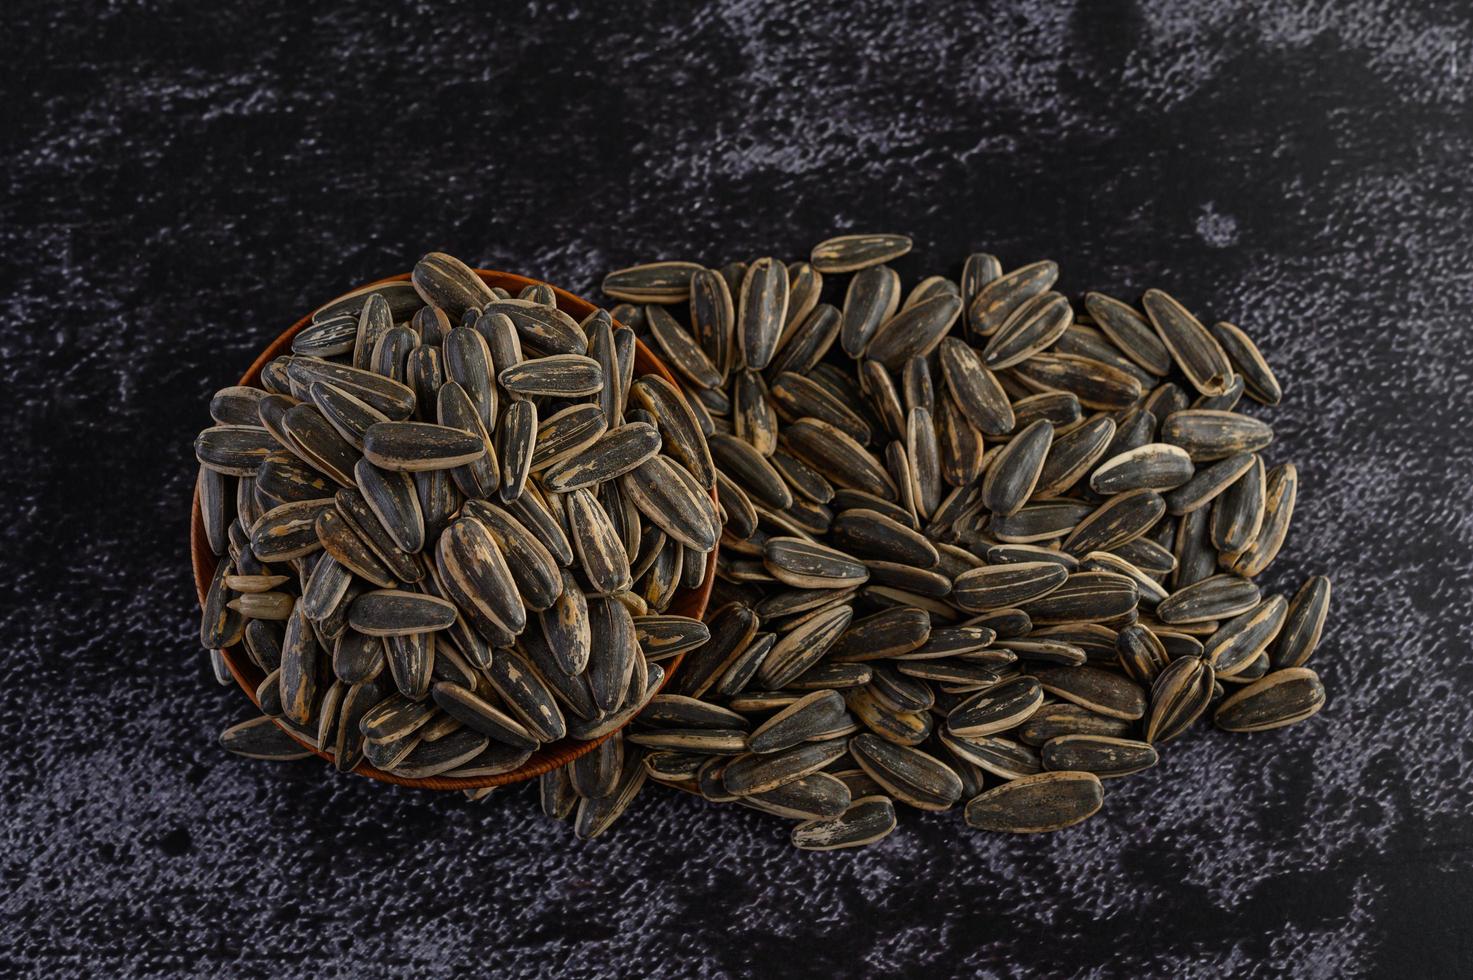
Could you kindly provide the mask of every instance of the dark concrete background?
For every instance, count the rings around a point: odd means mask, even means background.
[[[703,3],[358,4],[18,3],[0,33],[0,370],[5,394],[0,679],[0,971],[36,975],[370,976],[455,974],[623,975],[1468,976],[1473,958],[1473,762],[1470,684],[1473,295],[1473,25],[1467,5],[1406,0],[1117,3]],[[1267,584],[1289,590],[1313,570],[1335,577],[1333,618],[1318,658],[1330,706],[1302,728],[1247,737],[1203,729],[1171,746],[1156,771],[1109,787],[1103,814],[1071,831],[1032,840],[977,835],[954,814],[903,814],[899,832],[863,853],[794,853],[781,821],[651,788],[604,840],[581,845],[518,790],[477,805],[338,776],[314,761],[276,767],[226,756],[214,735],[248,713],[243,696],[208,679],[185,552],[192,440],[213,389],[233,381],[265,342],[314,304],[437,248],[593,295],[604,270],[655,256],[718,262],[770,252],[794,260],[831,232],[909,231],[918,246],[899,266],[908,283],[985,248],[1012,264],[1055,257],[1069,292],[1166,287],[1204,315],[1236,320],[1257,336],[1287,386],[1271,460],[1296,459],[1302,483],[1293,532]]]

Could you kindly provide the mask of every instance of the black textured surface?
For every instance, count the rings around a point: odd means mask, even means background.
[[[6,7],[0,180],[4,497],[0,755],[0,966],[6,973],[308,977],[475,973],[651,976],[821,974],[1467,976],[1473,953],[1471,689],[1473,228],[1473,32],[1466,5],[1401,0],[937,5],[857,1],[795,6],[735,1],[697,5],[658,3],[355,6],[20,2]],[[214,686],[200,651],[186,549],[191,440],[213,389],[233,381],[262,345],[314,303],[441,247],[481,264],[544,277],[590,296],[603,270],[658,255],[718,262],[764,252],[797,259],[817,240],[845,229],[909,231],[918,249],[898,265],[908,283],[986,248],[1011,265],[1053,256],[1071,293],[1166,287],[1204,315],[1236,320],[1257,336],[1287,386],[1271,458],[1297,460],[1302,483],[1294,530],[1267,583],[1290,590],[1311,570],[1335,576],[1333,621],[1316,661],[1332,700],[1318,719],[1286,732],[1241,737],[1204,729],[1169,747],[1156,771],[1108,787],[1104,813],[1075,830],[1032,840],[968,833],[957,815],[903,814],[899,832],[863,853],[794,853],[781,821],[651,788],[607,838],[585,846],[537,812],[532,792],[507,791],[478,806],[333,775],[316,761],[274,766],[226,756],[214,735],[248,711],[240,691]]]

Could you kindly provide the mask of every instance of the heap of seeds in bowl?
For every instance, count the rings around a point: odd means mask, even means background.
[[[1294,464],[1266,464],[1273,429],[1238,409],[1243,395],[1266,406],[1280,401],[1280,384],[1246,332],[1227,322],[1207,328],[1167,293],[1148,289],[1139,307],[1099,293],[1085,293],[1080,311],[1054,287],[1059,269],[1047,260],[1007,271],[988,253],[967,257],[959,280],[928,276],[905,293],[889,262],[910,250],[908,237],[878,234],[835,237],[792,266],[770,257],[713,268],[664,261],[613,272],[603,281],[615,321],[641,333],[678,376],[711,446],[724,522],[710,635],[622,737],[624,776],[615,777],[618,745],[542,778],[545,810],[561,818],[587,793],[615,792],[621,808],[639,787],[631,756],[642,755],[643,777],[718,802],[736,802],[796,821],[790,839],[802,849],[868,845],[895,829],[897,804],[930,811],[960,807],[972,828],[1019,833],[1060,830],[1099,811],[1106,781],[1155,766],[1160,750],[1206,715],[1228,732],[1262,731],[1308,719],[1326,700],[1319,678],[1307,666],[1325,621],[1331,586],[1315,575],[1291,598],[1262,595],[1254,580],[1279,554],[1296,501]]]
[[[223,733],[225,747],[256,758],[291,758],[319,748],[345,772],[363,763],[405,778],[490,776],[520,768],[540,747],[566,739],[592,741],[620,728],[647,704],[664,680],[662,661],[707,639],[700,621],[664,614],[679,589],[701,586],[721,528],[712,494],[717,477],[697,416],[669,382],[657,375],[634,376],[635,334],[599,310],[580,323],[558,309],[551,288],[535,284],[513,298],[449,256],[432,252],[416,265],[411,282],[386,283],[347,295],[319,309],[292,341],[292,353],[267,363],[258,387],[226,387],[210,403],[215,424],[197,436],[198,492],[208,545],[220,559],[204,603],[202,638],[223,684],[230,680],[221,650],[240,644],[264,677],[256,691],[262,714]],[[579,828],[594,834],[609,817],[605,803],[589,803]]]

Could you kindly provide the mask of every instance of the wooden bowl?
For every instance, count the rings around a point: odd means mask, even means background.
[[[504,774],[473,778],[436,777],[412,779],[385,772],[363,762],[352,771],[384,782],[435,790],[461,790],[503,785],[527,780],[559,767],[595,748],[604,738],[583,742],[567,739],[542,747],[520,768]],[[198,596],[202,604],[219,560],[212,552],[206,540],[197,489],[192,504],[190,550]],[[666,612],[700,620],[706,610],[714,583],[717,552],[714,548],[708,556],[705,581],[699,589],[680,589]],[[277,356],[290,353],[292,338],[311,321],[310,313],[288,328],[261,353],[240,380],[240,385],[258,385],[262,368]],[[228,648],[222,651],[227,668],[248,697],[256,704],[255,691],[265,675],[240,648]],[[636,342],[635,374],[655,374],[676,383],[666,366],[642,342]],[[539,281],[500,271],[475,270],[488,285],[502,287],[514,295]],[[580,321],[597,308],[582,298],[552,286],[560,309]],[[683,658],[683,653],[663,662],[667,685]],[[382,279],[368,285],[410,280],[409,273]],[[323,759],[332,760],[331,754],[301,743]],[[296,738],[289,728],[281,729]]]

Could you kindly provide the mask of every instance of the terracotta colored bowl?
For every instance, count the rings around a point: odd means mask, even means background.
[[[410,779],[382,771],[363,761],[352,771],[374,779],[412,787],[439,790],[461,790],[509,784],[530,779],[558,767],[592,750],[604,738],[583,742],[565,739],[538,750],[521,768],[499,775],[474,778],[439,777]],[[197,490],[192,503],[190,547],[196,587],[202,605],[218,561],[206,541]],[[717,552],[713,550],[708,556],[705,581],[699,589],[680,589],[673,599],[667,613],[701,619],[711,596]],[[290,353],[292,338],[310,322],[310,313],[281,334],[259,355],[238,384],[258,385],[262,368],[277,356]],[[265,676],[240,647],[222,650],[225,663],[242,690],[256,703],[255,690]],[[636,374],[655,374],[676,383],[666,366],[641,342],[636,343],[634,366]],[[489,286],[500,286],[514,295],[538,281],[500,271],[476,270]],[[553,286],[559,308],[580,321],[595,310],[595,305]],[[663,662],[667,684],[683,658],[683,653]],[[409,280],[408,273],[383,279],[369,285]],[[302,743],[320,757],[331,760],[332,755]]]

